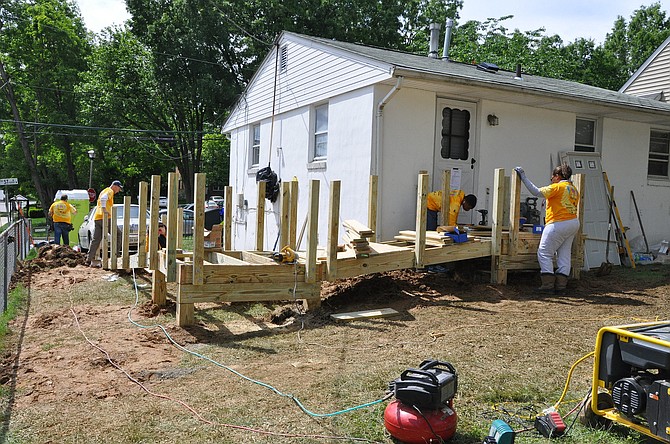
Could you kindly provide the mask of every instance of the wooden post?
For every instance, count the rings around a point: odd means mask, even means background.
[[[415,231],[416,235],[415,244],[415,267],[419,269],[424,267],[424,259],[426,235],[426,226],[427,214],[426,212],[427,196],[429,188],[429,182],[430,178],[428,174],[419,174],[418,179],[417,204],[416,224]]]
[[[442,193],[440,217],[441,221],[440,225],[449,225],[450,202],[451,186],[451,169],[447,170],[444,170],[442,176]],[[458,224],[456,222],[454,225]]]
[[[279,248],[289,245],[290,219],[290,182],[282,182],[281,189],[280,232],[280,243]]]
[[[320,182],[317,180],[311,180],[309,187],[309,198],[308,221],[307,244],[305,271],[305,282],[310,283],[316,282],[316,267],[317,257],[318,235],[318,221]]]
[[[206,185],[206,174],[202,173],[196,173],[194,183],[194,216],[193,237],[194,241],[193,252],[193,285],[202,285],[204,281],[203,269],[204,255],[204,200]]]
[[[579,200],[577,214],[580,225],[573,241],[571,252],[572,257],[571,260],[571,277],[575,279],[580,279],[581,269],[583,266],[584,254],[583,231],[585,184],[586,181],[583,174],[575,174],[572,181],[579,193]]]
[[[181,327],[195,324],[194,323],[194,303],[182,303],[178,302],[176,305],[176,317],[177,325]],[[177,301],[181,301],[181,291],[182,287],[181,284],[178,288]]]
[[[296,177],[291,180],[290,187],[290,205],[289,244],[292,249],[296,250],[298,247],[296,244],[297,229],[298,221],[298,207],[299,189],[299,185],[298,181]]]
[[[122,269],[127,270],[130,268],[130,254],[129,250],[130,230],[131,196],[124,196],[124,210],[123,225],[122,252]]]
[[[264,235],[265,213],[265,201],[266,187],[267,183],[263,181],[258,182],[257,207],[256,234],[256,242],[255,247],[256,251],[264,251]]]
[[[151,182],[150,220],[148,244],[149,258],[149,266],[150,270],[157,270],[159,267],[158,247],[159,249],[158,238],[159,204],[160,190],[160,185],[161,179],[160,175],[152,175]]]
[[[111,216],[111,220],[109,222],[109,227],[111,239],[109,255],[110,259],[110,270],[118,270],[118,259],[117,255],[119,238],[118,240],[118,229],[117,231],[118,223],[117,224],[118,216],[118,206],[112,206]]]
[[[340,205],[341,181],[337,180],[331,182],[330,195],[329,218],[327,254],[327,279],[330,281],[335,280],[337,275],[337,248],[339,237],[339,215]]]
[[[109,214],[103,209],[102,225],[103,233],[102,231],[101,250],[101,267],[104,269],[109,269],[109,245],[108,243],[110,238],[109,233],[110,221],[108,217]]]
[[[493,191],[493,196],[491,220],[492,225],[491,230],[491,283],[498,284],[502,284],[506,283],[507,275],[507,269],[500,269],[500,257],[502,245],[502,227],[504,218],[504,214],[505,180],[505,169],[496,169],[494,174]]]
[[[148,183],[142,180],[139,185],[139,207],[138,230],[138,267],[143,269],[146,265],[146,261],[147,255],[146,256],[147,244],[147,223],[146,219],[147,209],[147,203]]]
[[[167,282],[175,282],[177,275],[176,249],[177,243],[177,215],[178,193],[178,186],[177,173],[168,173],[168,209],[167,213],[168,217],[167,230],[167,253],[166,276]]]
[[[152,271],[152,303],[159,306],[165,306],[167,297],[166,278],[164,274],[160,270],[156,269]]]
[[[375,232],[369,239],[372,243],[377,241],[377,232],[379,227],[377,227],[377,216],[378,186],[378,175],[370,175],[369,190],[368,215],[368,226]],[[339,213],[339,207],[338,210]]]
[[[518,249],[519,230],[520,218],[520,196],[521,180],[519,175],[515,172],[511,176],[509,215],[509,239],[508,254],[511,256],[516,256]]]
[[[224,250],[229,251],[232,249],[232,231],[233,209],[233,194],[232,192],[233,190],[231,186],[226,186],[224,189],[224,220],[223,243]]]
[[[184,216],[184,212],[183,208],[177,207],[177,225],[176,223],[177,229],[177,243],[176,247],[179,251],[183,249],[183,240]]]

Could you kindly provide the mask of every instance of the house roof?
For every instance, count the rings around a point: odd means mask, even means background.
[[[622,107],[632,110],[659,113],[670,117],[670,104],[575,82],[526,74],[522,74],[522,80],[516,79],[513,72],[499,70],[496,74],[479,69],[475,65],[430,58],[426,56],[375,47],[343,42],[288,32],[283,32],[279,40],[293,37],[310,41],[326,47],[342,51],[389,65],[389,69],[396,75],[462,83],[538,95],[547,95],[559,99],[574,100],[599,105]]]
[[[670,35],[647,59],[619,90],[621,92],[625,91],[648,67],[670,43]]]

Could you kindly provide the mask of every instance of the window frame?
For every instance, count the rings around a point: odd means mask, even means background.
[[[327,159],[328,149],[329,102],[312,105],[310,112],[310,142],[309,157],[308,162],[316,164],[321,163],[325,163]],[[320,123],[318,118],[319,114],[319,110],[325,110],[325,128],[317,129]],[[319,141],[318,139],[325,135],[325,153],[316,154],[320,143],[323,143],[323,140]]]
[[[261,123],[254,123],[249,126],[249,149],[248,166],[249,170],[258,169],[260,164],[261,136]],[[258,130],[258,137],[256,140],[256,130]],[[256,163],[254,161],[256,157]]]
[[[649,139],[649,143],[647,163],[647,179],[654,181],[670,182],[670,130],[659,128],[650,128]],[[653,134],[658,133],[664,135],[665,152],[659,151],[652,151]],[[666,175],[653,174],[650,172],[651,162],[664,164]],[[655,138],[658,140],[661,138],[657,137]]]
[[[598,152],[598,139],[599,141],[598,133],[600,125],[598,123],[598,119],[589,117],[581,116],[577,116],[575,120],[574,137],[574,143],[573,147],[574,151],[579,152]],[[591,133],[592,139],[591,144],[585,143],[578,143],[577,138],[578,133],[577,126],[579,121],[583,121],[592,122],[593,126],[592,135]]]

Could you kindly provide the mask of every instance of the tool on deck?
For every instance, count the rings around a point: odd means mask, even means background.
[[[271,255],[272,259],[278,262],[283,263],[292,263],[296,262],[298,258],[298,254],[292,249],[288,246],[284,246],[280,252],[276,252]]]
[[[604,276],[610,274],[613,265],[609,262],[609,258],[610,238],[612,227],[612,216],[613,210],[612,206],[612,202],[610,199],[609,204],[609,212],[608,227],[606,249],[606,253],[605,262],[602,263],[596,273],[597,276]]]

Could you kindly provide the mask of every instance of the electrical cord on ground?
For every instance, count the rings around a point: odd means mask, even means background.
[[[150,325],[144,325],[137,322],[132,319],[131,314],[133,310],[139,303],[139,293],[135,273],[133,268],[133,281],[135,293],[135,304],[129,309],[127,317],[130,323],[142,329],[159,327],[165,336],[177,349],[202,359],[224,369],[248,381],[269,389],[278,395],[292,400],[303,412],[312,417],[318,418],[331,417],[341,414],[368,407],[384,402],[388,399],[388,395],[376,400],[356,406],[330,413],[315,413],[305,407],[300,400],[293,395],[281,391],[271,385],[249,377],[237,371],[230,367],[218,362],[211,358],[188,349],[178,343],[170,336],[165,327],[160,324]]]
[[[586,359],[594,355],[596,352],[592,351],[583,356],[573,363],[568,373],[563,391],[559,399],[552,407],[553,409],[557,411],[559,406],[563,401],[567,393],[568,389],[571,379],[573,373],[578,364],[579,364]]]
[[[169,396],[158,393],[152,391],[131,375],[114,361],[106,350],[95,344],[90,340],[82,329],[77,316],[73,308],[69,308],[74,317],[77,328],[88,343],[105,355],[108,362],[149,395],[174,402],[185,408],[192,413],[195,418],[204,423],[210,425],[229,428],[261,434],[281,437],[319,439],[338,440],[343,440],[359,442],[376,442],[365,438],[360,438],[345,436],[310,434],[297,434],[291,433],[275,432],[244,426],[208,420],[192,407],[183,401]]]

